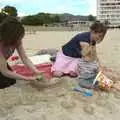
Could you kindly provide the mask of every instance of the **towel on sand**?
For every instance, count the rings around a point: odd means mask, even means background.
[[[52,64],[48,63],[50,64],[45,63],[47,64],[38,64],[34,66],[40,71],[42,72],[40,73],[44,73],[43,74],[46,79],[51,79],[52,77],[51,68]],[[12,66],[13,70],[17,71],[15,72],[18,73],[24,76],[33,76],[33,74],[31,70],[24,65],[20,64],[17,64]]]

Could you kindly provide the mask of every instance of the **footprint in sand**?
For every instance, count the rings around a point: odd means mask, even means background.
[[[83,108],[85,113],[90,114],[92,114],[90,115],[94,114],[94,107],[90,105],[91,106],[86,106]]]
[[[65,100],[61,101],[61,106],[67,109],[73,108],[71,109],[75,108],[76,104],[76,102],[72,100],[71,101],[69,100]]]
[[[100,99],[96,101],[96,103],[99,107],[100,106],[104,107],[106,105],[107,101],[106,100],[102,100]]]
[[[114,96],[116,99],[120,99],[120,93],[119,92],[115,92],[114,95]]]

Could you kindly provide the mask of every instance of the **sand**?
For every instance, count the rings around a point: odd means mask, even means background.
[[[120,116],[120,93],[116,91],[105,92],[99,91],[93,91],[93,96],[89,97],[84,97],[81,93],[75,92],[71,89],[75,84],[75,80],[72,78],[66,77],[62,77],[64,78],[58,79],[59,83],[53,86],[45,88],[35,87],[32,86],[27,82],[20,80],[18,80],[16,85],[13,86],[0,91],[0,120],[88,120],[86,119],[93,120],[112,120],[114,119],[119,120]],[[30,56],[36,53],[39,49],[46,48],[55,48],[60,49],[61,46],[65,43],[74,35],[78,33],[79,32],[56,31],[58,32],[52,31],[41,31],[33,34],[28,34],[24,37],[23,41],[27,54]],[[103,42],[99,45],[97,49],[100,60],[102,64],[114,70],[120,71],[120,53],[119,55],[120,47],[120,30],[114,29],[116,30],[109,30]]]

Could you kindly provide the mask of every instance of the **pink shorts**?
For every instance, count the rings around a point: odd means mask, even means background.
[[[78,66],[79,58],[75,58],[67,56],[64,55],[62,51],[59,51],[57,54],[55,63],[53,65],[51,68],[51,72],[56,72],[54,71],[65,73],[63,74],[68,74],[72,72],[78,74]]]

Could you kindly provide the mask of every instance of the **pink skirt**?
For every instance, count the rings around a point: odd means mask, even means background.
[[[62,51],[62,50],[58,52],[56,57],[56,61],[55,62],[51,68],[51,72],[56,72],[54,71],[65,73],[63,74],[68,74],[72,72],[78,74],[78,63],[80,58],[75,58],[67,56],[64,55]]]

